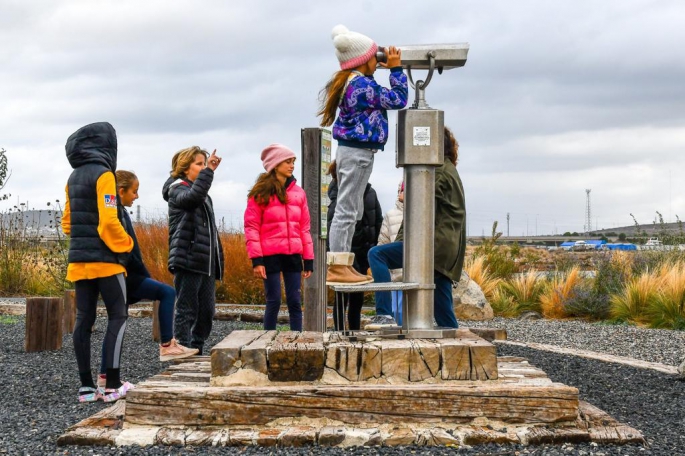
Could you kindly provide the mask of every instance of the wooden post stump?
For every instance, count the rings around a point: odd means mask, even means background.
[[[61,298],[39,297],[35,297],[26,299],[26,315],[25,348],[26,352],[31,352],[49,350],[58,350],[62,348],[63,322],[63,301]]]
[[[156,342],[161,343],[161,339],[159,323],[159,308],[160,302],[156,300],[157,301],[153,301],[152,308],[152,339]]]
[[[63,325],[62,328],[63,334],[69,334],[73,333],[75,325],[76,315],[77,310],[76,303],[75,290],[69,289],[64,291],[63,304],[63,314],[62,321]]]

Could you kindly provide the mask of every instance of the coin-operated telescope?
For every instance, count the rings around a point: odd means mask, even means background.
[[[445,44],[398,46],[401,51],[401,65],[407,71],[410,82],[415,91],[415,98],[412,108],[398,111],[396,165],[404,168],[405,193],[404,198],[404,282],[417,284],[416,288],[407,290],[403,304],[403,324],[401,332],[408,337],[423,338],[455,337],[456,330],[434,327],[434,252],[435,202],[435,168],[443,164],[444,158],[444,111],[430,108],[426,102],[425,91],[436,71],[441,74],[446,70],[465,66],[469,45],[463,44]],[[414,80],[413,70],[428,70],[425,80]],[[384,57],[384,48],[376,55],[380,62]]]

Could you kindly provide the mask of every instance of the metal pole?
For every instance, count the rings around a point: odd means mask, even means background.
[[[404,227],[406,235],[404,239],[404,281],[424,285],[434,283],[434,266],[435,166],[421,165],[407,165],[404,170],[405,188],[405,202]],[[406,294],[403,325],[404,329],[432,329],[434,318],[434,288],[427,289],[408,290]]]

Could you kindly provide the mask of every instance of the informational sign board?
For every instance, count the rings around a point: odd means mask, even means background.
[[[332,136],[330,131],[325,129],[321,129],[321,151],[320,149],[321,159],[320,161],[321,165],[320,180],[321,184],[320,197],[321,206],[320,207],[320,236],[325,239],[327,236],[327,225],[328,207],[330,203],[328,196],[328,190],[332,177],[326,173],[331,163],[332,143]]]

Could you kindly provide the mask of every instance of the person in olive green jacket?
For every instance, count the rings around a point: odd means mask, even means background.
[[[453,308],[452,283],[460,280],[466,248],[466,222],[465,197],[462,183],[456,168],[458,153],[458,144],[450,130],[445,127],[444,156],[444,163],[435,170],[435,249],[434,253],[435,283],[434,317],[439,327],[457,328],[458,324]],[[367,254],[375,283],[390,282],[390,269],[402,268],[403,264],[403,227],[401,227],[395,242],[374,247]],[[378,329],[382,327],[396,325],[391,309],[391,292],[376,292],[376,315],[365,329]]]

